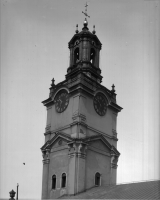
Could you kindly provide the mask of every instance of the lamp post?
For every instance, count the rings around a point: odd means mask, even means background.
[[[18,190],[19,184],[17,182],[17,194],[16,199],[18,200]]]

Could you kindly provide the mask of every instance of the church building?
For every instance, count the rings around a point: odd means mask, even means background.
[[[116,184],[118,160],[120,154],[117,148],[117,130],[116,126],[117,122],[117,115],[122,109],[117,103],[114,85],[112,85],[111,89],[108,89],[102,85],[102,79],[101,70],[99,66],[100,54],[102,45],[96,34],[95,25],[92,32],[89,31],[87,18],[85,18],[83,25],[82,31],[78,32],[78,24],[77,27],[76,32],[69,42],[68,45],[70,52],[70,62],[65,76],[65,80],[57,84],[54,83],[54,78],[52,79],[52,83],[50,89],[49,98],[48,98],[42,102],[47,109],[47,119],[45,131],[45,142],[41,149],[43,157],[43,169],[42,192],[42,199],[53,199],[58,198],[64,195],[75,195],[91,188],[106,185],[112,185]]]

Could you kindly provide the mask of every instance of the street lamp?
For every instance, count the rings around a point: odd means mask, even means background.
[[[19,184],[17,182],[17,194],[16,199],[18,200],[18,190]]]

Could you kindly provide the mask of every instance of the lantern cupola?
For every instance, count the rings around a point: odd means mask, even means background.
[[[100,52],[102,45],[100,41],[96,35],[95,34],[95,27],[94,25],[93,30],[92,34],[89,30],[88,26],[88,22],[86,18],[85,19],[83,25],[82,31],[80,33],[77,28],[76,33],[69,42],[68,46],[70,51],[70,60],[69,67],[67,70],[67,76],[72,74],[80,70],[84,73],[89,74],[93,77],[93,79],[100,83],[102,80],[101,71],[99,67]],[[78,24],[77,27],[78,29]]]

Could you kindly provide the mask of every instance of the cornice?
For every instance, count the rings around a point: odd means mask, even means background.
[[[118,139],[113,136],[112,136],[108,134],[98,130],[90,126],[87,126],[87,128],[99,134],[100,135],[104,135],[102,136],[106,137],[110,139],[114,139],[112,140],[118,141]]]
[[[90,61],[81,61],[81,59],[78,63],[73,66],[70,66],[67,70],[68,73],[66,75],[66,79],[72,78],[71,77],[76,75],[80,73],[87,72],[89,71],[90,72],[99,79],[101,80],[99,81],[101,81],[103,77],[99,74],[101,74],[101,72],[100,68],[96,68],[95,66],[90,63]],[[88,66],[83,66],[83,64],[87,65]],[[71,70],[70,72],[68,71]],[[92,80],[93,82],[93,79]]]
[[[115,111],[116,112],[120,112],[123,108],[116,104],[116,93],[112,93],[111,90],[108,89],[99,83],[98,83],[90,77],[80,70],[79,70],[76,75],[54,86],[54,88],[53,88],[49,98],[41,102],[47,107],[52,106],[54,103],[53,97],[59,90],[63,88],[66,89],[71,93],[75,91],[80,90],[85,92],[92,96],[94,96],[98,91],[101,92],[101,91],[105,93],[109,99],[109,103],[108,107]]]
[[[50,131],[45,132],[44,135],[53,134],[55,134],[71,127],[78,124],[79,125],[85,126],[86,128],[92,131],[93,131],[99,135],[104,135],[102,136],[109,138],[107,139],[112,139],[116,141],[118,141],[117,136],[116,138],[115,133],[112,135],[114,136],[112,136],[108,134],[98,130],[86,124],[86,121],[85,116],[84,116],[80,114],[79,116],[82,117],[80,116],[84,117],[84,120],[76,121],[73,122],[67,125],[57,129]]]
[[[71,127],[70,123],[69,125],[66,125],[60,128],[58,128],[48,132],[45,132],[44,135],[53,134],[57,134],[57,133],[62,131]]]
[[[116,112],[120,112],[123,108],[118,105],[114,102],[112,102],[114,101],[110,102],[109,106],[107,107],[109,107],[116,111]]]
[[[45,105],[44,106],[51,102],[52,100],[52,98],[50,96],[49,98],[41,102]]]

